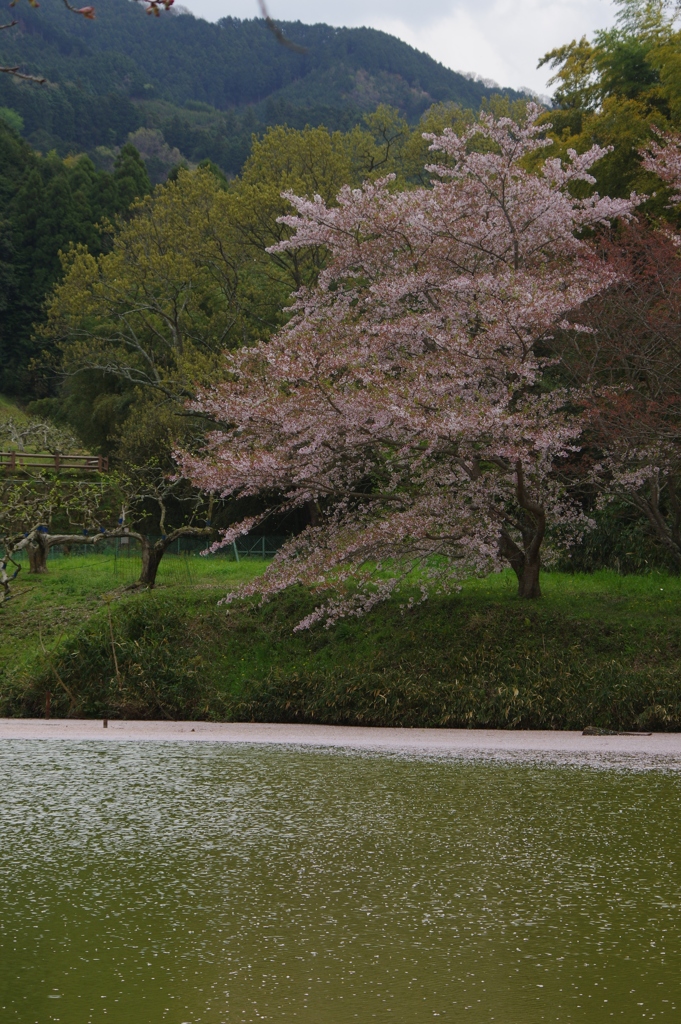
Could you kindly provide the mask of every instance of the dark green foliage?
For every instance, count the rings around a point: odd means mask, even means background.
[[[659,71],[649,63],[652,42],[638,35],[624,35],[616,31],[603,32],[600,38],[602,49],[598,63],[601,74],[601,89],[604,96],[621,96],[631,99],[638,99],[660,83]],[[655,97],[651,94],[651,100],[655,102]],[[661,103],[658,96],[656,102]]]
[[[152,190],[146,167],[135,147],[129,143],[124,145],[116,158],[113,178],[116,186],[119,205],[121,209],[127,209],[134,200],[147,194]]]
[[[31,415],[50,420],[61,426],[74,430],[88,450],[101,452],[110,456],[112,448],[112,438],[116,437],[130,410],[135,395],[123,383],[112,375],[93,371],[83,370],[78,374],[63,381],[58,390],[58,395],[36,399],[28,403],[27,412]]]
[[[129,135],[143,124],[143,116],[138,107],[127,97],[118,93],[95,97],[74,84],[66,84],[60,88],[42,87],[30,83],[18,84],[4,74],[0,78],[0,104],[16,112],[24,122],[23,135],[43,153],[56,148],[63,156],[70,151],[94,150],[98,146],[120,146]]]
[[[30,370],[31,361],[40,353],[41,345],[33,337],[35,324],[41,320],[45,296],[61,275],[60,251],[66,251],[71,244],[84,244],[94,253],[101,252],[107,240],[98,225],[125,211],[133,200],[149,191],[150,185],[145,166],[134,147],[126,144],[120,152],[113,175],[98,170],[86,156],[65,162],[54,153],[42,157],[28,146],[4,120],[0,119],[0,202],[5,217],[0,223],[0,391],[28,398],[42,397],[46,386],[41,374]]]
[[[115,672],[107,611],[98,612],[86,625],[59,644],[34,672],[3,684],[0,715],[42,715],[47,689],[51,691],[55,716],[170,718],[389,726],[579,729],[589,725],[616,730],[681,728],[681,627],[672,610],[678,595],[667,577],[659,576],[645,585],[605,574],[596,582],[549,575],[544,579],[545,601],[530,611],[513,598],[503,579],[474,585],[461,597],[434,601],[403,614],[396,602],[379,609],[366,619],[342,622],[333,629],[292,634],[293,624],[314,605],[310,595],[288,592],[262,609],[234,606],[227,615],[211,596],[144,594],[112,607],[112,626],[120,675]]]
[[[8,698],[13,707],[18,701],[25,714],[40,715],[44,704],[44,688],[54,691],[53,706],[55,715],[65,717],[71,714],[88,717],[155,718],[203,718],[215,713],[214,694],[202,683],[201,658],[178,657],[177,645],[186,650],[191,644],[191,622],[178,617],[176,609],[157,604],[136,602],[116,611],[115,625],[120,676],[116,676],[106,612],[80,632],[77,649],[46,664],[41,684]],[[87,663],[93,673],[93,685],[79,686],[72,677],[78,674],[78,666]]]
[[[676,567],[669,551],[656,541],[646,521],[631,507],[620,502],[613,502],[601,511],[588,511],[597,523],[595,529],[587,531],[579,544],[562,554],[559,565],[561,571],[589,573],[608,568],[623,574],[642,574],[658,571],[676,572]]]
[[[242,21],[228,17],[216,24],[171,12],[157,19],[146,17],[143,7],[126,0],[108,0],[97,7],[96,22],[75,17],[59,3],[44,4],[36,11],[25,5],[18,11],[19,27],[0,34],[0,62],[19,62],[29,72],[44,75],[59,88],[41,89],[10,81],[0,81],[0,105],[15,109],[25,120],[25,136],[42,150],[56,147],[61,151],[119,145],[142,123],[141,108],[158,99],[198,114],[199,126],[177,112],[159,124],[171,146],[178,146],[185,157],[197,161],[208,157],[228,172],[237,173],[247,155],[251,131],[286,122],[293,127],[324,123],[331,129],[349,128],[380,101],[396,106],[414,122],[431,103],[448,100],[476,109],[491,90],[452,71],[394,37],[369,28],[349,29],[296,23],[282,26],[289,37],[308,49],[303,55],[280,45],[261,19]],[[201,115],[227,112],[200,127]]]

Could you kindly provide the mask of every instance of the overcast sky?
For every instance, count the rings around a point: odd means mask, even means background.
[[[526,86],[545,93],[550,72],[536,68],[539,57],[549,50],[584,34],[590,37],[595,30],[613,24],[616,9],[611,0],[431,0],[430,4],[415,0],[344,0],[340,4],[323,0],[267,0],[270,13],[275,20],[314,23],[323,22],[338,26],[369,26],[394,34],[453,69],[476,73],[510,87]],[[258,0],[179,0],[198,16],[214,21],[229,15],[241,18],[259,16]]]

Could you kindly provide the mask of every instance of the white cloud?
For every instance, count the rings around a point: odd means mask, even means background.
[[[351,26],[368,26],[384,30],[428,53],[450,68],[477,73],[511,87],[528,86],[541,92],[546,91],[549,72],[544,68],[536,70],[538,59],[548,50],[613,23],[616,9],[612,0],[433,0],[428,4],[417,4],[410,0],[347,0],[342,6],[322,0],[267,0],[270,14],[276,20]],[[215,20],[230,15],[241,18],[259,16],[258,0],[182,0],[197,16]]]

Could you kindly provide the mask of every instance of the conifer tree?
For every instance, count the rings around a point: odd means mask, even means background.
[[[115,161],[114,178],[118,192],[118,202],[119,208],[125,210],[137,199],[149,194],[151,190],[150,180],[144,163],[136,148],[128,142],[122,148]]]

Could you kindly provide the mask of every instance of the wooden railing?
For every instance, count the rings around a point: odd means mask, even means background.
[[[44,469],[57,470],[77,470],[89,472],[108,472],[108,458],[103,456],[83,455],[69,455],[45,453],[10,452],[0,452],[0,470],[6,469],[10,471]]]

